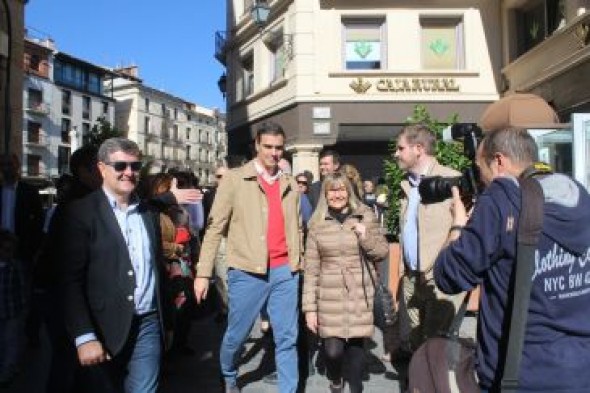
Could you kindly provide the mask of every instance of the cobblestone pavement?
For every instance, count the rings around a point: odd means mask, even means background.
[[[175,357],[165,360],[163,367],[163,375],[160,393],[222,393],[219,372],[218,351],[224,327],[217,323],[209,316],[193,322],[189,344],[196,352],[193,356]],[[274,368],[274,361],[269,338],[261,335],[258,325],[255,325],[241,357],[242,361],[239,380],[243,393],[263,393],[278,392],[277,386],[266,383],[261,379]],[[379,392],[400,393],[398,374],[391,366],[380,361],[379,357],[383,354],[381,334],[377,329],[375,337],[367,343],[367,365],[364,384],[366,393]],[[41,348],[27,351],[25,361],[26,367],[13,386],[9,389],[0,389],[0,393],[43,393],[43,386],[47,373],[49,343],[44,336]],[[329,392],[328,383],[321,366],[321,360],[317,361],[319,371],[315,375],[308,378],[300,392],[311,393]],[[467,317],[463,324],[463,335],[474,337],[475,318]]]

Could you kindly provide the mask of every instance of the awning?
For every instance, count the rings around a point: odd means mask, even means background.
[[[506,96],[488,106],[481,117],[479,124],[484,131],[510,127],[531,128],[550,128],[559,123],[559,119],[553,108],[542,98],[534,94],[524,93],[516,93]]]

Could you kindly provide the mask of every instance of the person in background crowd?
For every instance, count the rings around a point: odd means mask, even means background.
[[[363,200],[364,192],[362,181],[360,174],[354,166],[350,164],[343,164],[340,170],[348,179],[350,182],[357,198],[362,201]]]
[[[336,151],[332,150],[325,150],[320,153],[319,158],[319,162],[320,180],[317,181],[311,184],[308,196],[313,209],[315,209],[321,195],[322,180],[326,176],[334,173],[340,169],[340,155]]]
[[[0,155],[0,193],[1,197],[0,214],[0,227],[16,235],[17,243],[15,258],[21,265],[18,270],[24,283],[25,303],[25,313],[19,314],[18,318],[11,318],[8,327],[8,331],[11,336],[10,342],[18,358],[20,360],[25,340],[23,331],[26,335],[27,344],[33,348],[38,348],[40,342],[41,310],[41,303],[42,299],[37,289],[37,284],[33,281],[35,265],[40,247],[43,241],[43,226],[44,218],[41,198],[37,189],[21,180],[21,168],[19,159],[16,154]]]
[[[362,377],[364,366],[364,339],[373,335],[374,328],[373,315],[374,279],[376,279],[375,263],[383,261],[388,251],[388,245],[372,211],[358,199],[349,180],[344,174],[337,173],[325,176],[320,200],[310,222],[305,255],[305,270],[302,309],[305,313],[308,328],[322,338],[328,379],[330,380],[330,392],[335,393],[343,392],[344,377],[342,368],[345,357],[349,363],[347,379],[351,393],[363,392]]]
[[[514,271],[517,261],[516,250],[522,200],[517,178],[537,160],[538,149],[535,141],[525,129],[505,127],[486,133],[478,149],[476,161],[487,187],[479,197],[469,220],[457,188],[453,188],[453,228],[449,234],[449,245],[438,254],[433,274],[437,285],[443,292],[451,294],[469,290],[481,284],[481,294],[477,334],[477,375],[483,392],[498,392],[504,368],[512,303],[514,296]],[[590,276],[590,225],[590,196],[584,186],[561,173],[535,176],[544,194],[543,223],[535,254],[535,267],[518,381],[518,392],[583,392],[588,390],[588,370],[590,366],[590,299],[589,282],[581,278]]]
[[[17,240],[14,234],[4,229],[0,229],[0,294],[0,336],[0,367],[0,389],[6,388],[10,386],[19,371],[19,363],[21,355],[17,340],[19,320],[24,313],[25,301],[25,289],[23,285],[21,271],[22,265],[15,257],[17,245]]]
[[[452,202],[451,198],[439,203],[423,204],[417,188],[423,176],[460,176],[459,172],[440,165],[435,158],[435,135],[426,125],[410,125],[403,128],[398,136],[395,157],[400,168],[406,172],[406,177],[401,184],[404,196],[401,202],[400,215],[400,225],[401,231],[400,240],[403,275],[401,282],[401,295],[399,301],[399,317],[393,330],[395,335],[390,341],[394,348],[387,348],[393,361],[406,360],[410,353],[416,350],[426,339],[448,330],[463,296],[450,296],[443,293],[436,287],[432,274],[434,260],[445,243],[452,224],[452,217],[449,209]],[[405,335],[409,329],[409,338]]]
[[[300,199],[301,204],[300,209],[301,207],[301,214],[304,226],[307,227],[308,222],[313,212],[313,209],[307,194],[309,189],[309,184],[306,177],[302,172],[296,176],[296,180],[298,189],[301,195],[301,201]]]
[[[141,204],[135,192],[141,166],[140,151],[136,143],[124,138],[112,138],[103,142],[98,152],[98,165],[103,181],[102,187],[83,198],[70,203],[65,207],[59,242],[62,297],[67,330],[76,347],[79,361],[94,378],[87,383],[97,392],[112,391],[131,393],[156,393],[158,386],[163,332],[160,284],[163,272],[160,262],[162,256],[161,239],[158,216]]]
[[[375,193],[375,186],[373,181],[368,179],[363,181],[363,203],[375,211],[376,208],[375,208],[377,196]]]
[[[298,302],[299,272],[302,260],[302,228],[299,211],[299,196],[294,179],[279,170],[278,165],[284,150],[285,134],[281,126],[273,122],[265,122],[259,127],[255,140],[256,158],[240,168],[228,171],[220,183],[208,222],[208,226],[199,260],[195,282],[195,294],[198,303],[206,297],[214,267],[215,255],[222,237],[227,234],[227,252],[229,303],[228,324],[220,350],[220,362],[226,392],[233,393],[241,391],[237,384],[237,367],[238,355],[263,305],[267,303],[276,348],[275,357],[278,374],[278,384],[280,393],[295,393],[298,384],[297,353],[296,346],[298,326]]]

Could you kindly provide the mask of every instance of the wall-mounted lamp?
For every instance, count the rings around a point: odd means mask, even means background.
[[[255,25],[259,28],[260,32],[263,36],[262,40],[267,46],[272,47],[283,46],[283,50],[288,60],[293,57],[293,38],[292,34],[285,34],[282,29],[272,31],[264,32],[265,27],[268,23],[270,12],[270,7],[266,0],[255,0],[255,1],[251,8],[250,14]]]
[[[225,73],[223,73],[217,81],[218,87],[224,98],[225,98],[227,90],[227,77]]]
[[[267,24],[270,12],[270,7],[266,0],[255,0],[255,2],[252,6],[250,11],[253,22],[257,25],[259,29],[263,29],[266,24]]]

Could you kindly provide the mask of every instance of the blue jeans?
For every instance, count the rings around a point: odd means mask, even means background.
[[[122,351],[111,360],[94,367],[88,367],[85,371],[86,377],[91,379],[85,382],[93,384],[95,392],[156,393],[159,384],[160,364],[162,352],[162,336],[158,314],[154,313],[148,315],[134,318],[131,330],[127,341]]]
[[[236,269],[229,269],[228,276],[229,310],[227,329],[221,345],[220,356],[221,370],[227,386],[236,386],[238,356],[264,304],[266,303],[275,342],[275,359],[278,375],[278,390],[282,393],[295,393],[298,382],[298,361],[296,345],[298,332],[298,300],[299,274],[290,272],[290,266],[286,265],[270,270],[266,276],[252,274]]]

